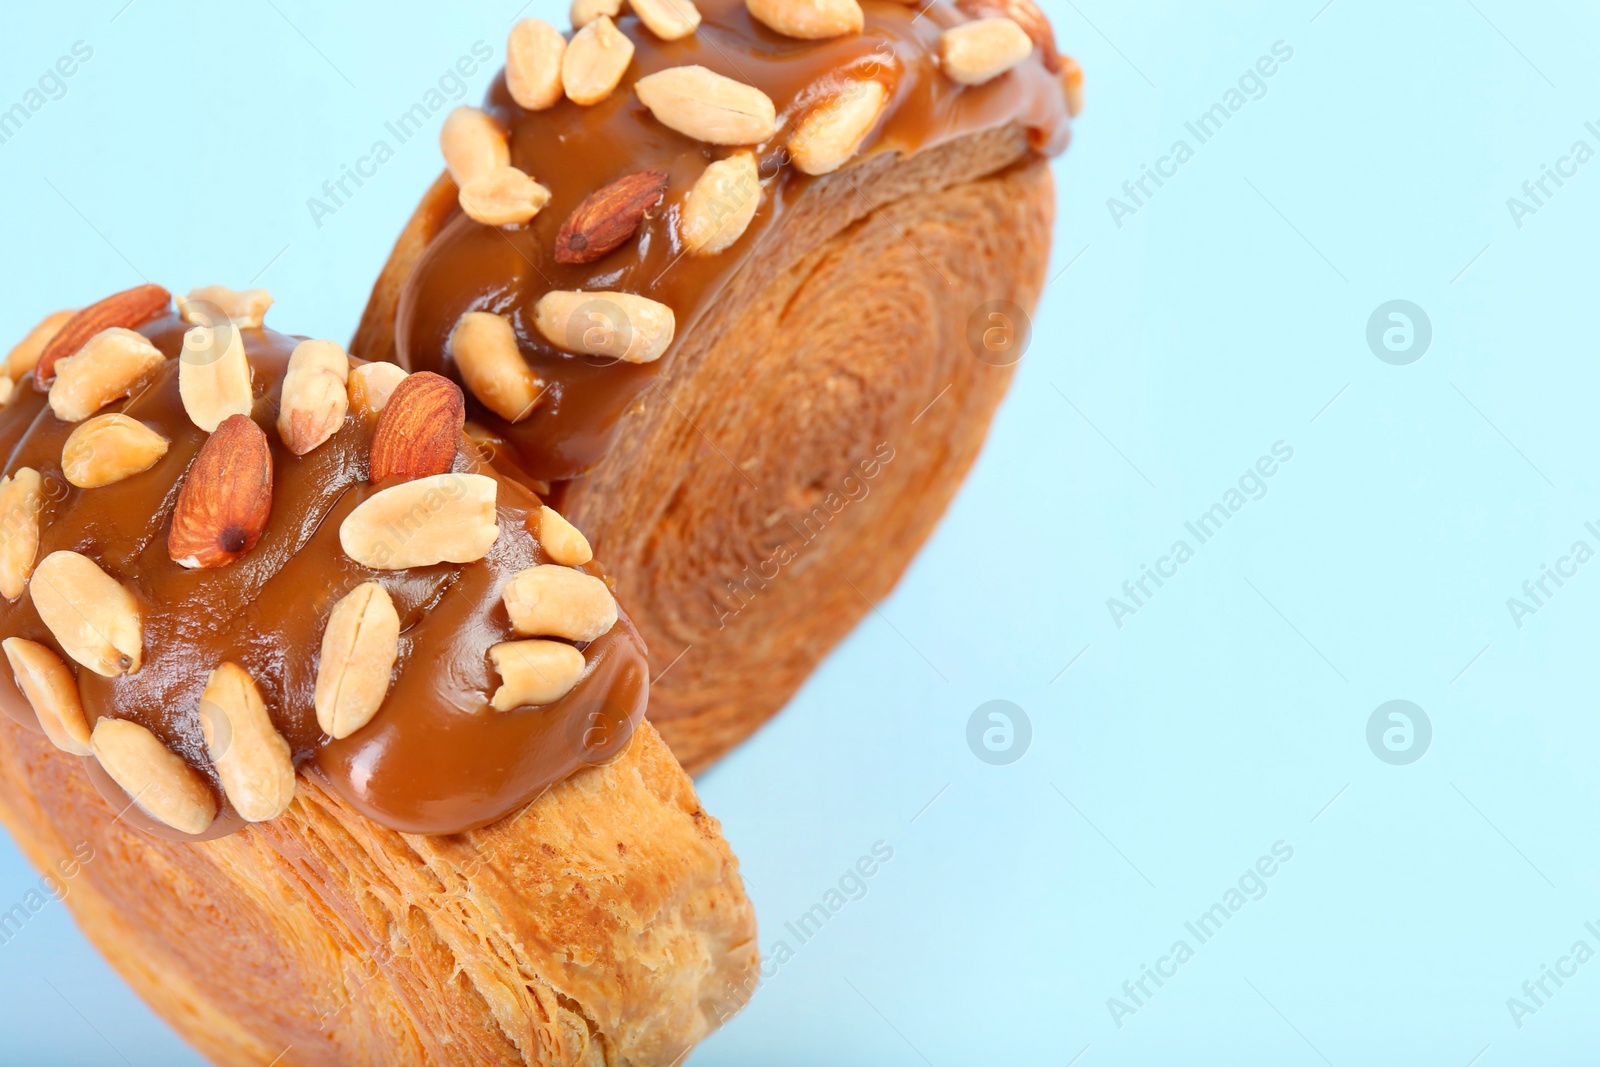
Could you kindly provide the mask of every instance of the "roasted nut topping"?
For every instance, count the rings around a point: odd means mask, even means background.
[[[554,258],[561,264],[585,264],[598,260],[631,238],[648,213],[661,201],[668,184],[668,173],[663,170],[649,170],[623,177],[590,194],[566,219],[556,236]]]
[[[826,39],[862,32],[865,18],[857,0],[746,0],[746,6],[753,18],[779,33],[794,38],[812,40]]]
[[[613,20],[620,16],[622,5],[621,0],[573,0],[569,12],[569,20],[574,30],[580,29],[603,14]]]
[[[56,361],[76,354],[96,335],[113,328],[132,330],[167,313],[171,303],[170,294],[160,286],[148,284],[115,294],[79,311],[66,322],[44,347],[35,364],[35,388],[42,390],[47,388],[54,379]]]
[[[495,169],[509,164],[509,148],[505,134],[487,113],[473,107],[458,107],[451,112],[441,128],[440,143],[447,167],[454,181],[461,187]]]
[[[80,756],[89,754],[90,732],[75,679],[70,668],[48,647],[33,641],[12,637],[0,643],[12,668],[17,685],[32,707],[41,728],[56,748]]]
[[[299,343],[292,353],[282,387],[277,426],[280,437],[291,452],[297,455],[305,455],[330,438],[344,423],[348,407],[349,360],[343,349],[332,341],[310,340]]]
[[[370,448],[369,479],[376,484],[396,480],[406,481],[448,472],[452,469],[464,423],[464,399],[460,388],[448,379],[429,371],[409,375],[396,387],[379,418]]]
[[[630,7],[644,25],[658,38],[669,41],[678,40],[695,32],[701,21],[701,15],[691,0],[630,0]]]
[[[495,413],[514,423],[526,418],[534,409],[543,395],[544,384],[521,356],[511,323],[505,317],[485,312],[469,312],[462,315],[450,336],[448,350],[463,380],[478,400]]]
[[[681,216],[680,237],[692,255],[713,255],[723,251],[741,237],[751,221],[760,202],[762,193],[757,166],[753,153],[742,150],[727,158],[710,164],[696,181],[685,200]]]
[[[1011,18],[994,17],[981,19],[953,27],[943,32],[940,38],[941,67],[952,80],[964,85],[980,85],[1010,70],[1029,56],[1034,46],[1027,32]]]
[[[351,511],[340,526],[340,544],[347,555],[364,565],[382,571],[435,565],[443,562],[466,563],[482,558],[500,535],[496,519],[497,483],[487,475],[447,473],[405,482],[378,491]]]
[[[228,565],[252,550],[263,533],[271,510],[273,470],[266,434],[248,416],[234,415],[226,419],[202,445],[183,480],[174,509],[168,543],[169,557],[187,568],[214,568]]]
[[[618,84],[632,59],[634,44],[617,29],[609,16],[602,13],[582,27],[569,42],[562,61],[561,75],[565,93],[573,102],[586,106],[595,104],[608,97]]]
[[[1078,63],[1070,57],[1062,56],[1061,61],[1062,68],[1061,77],[1066,97],[1069,117],[1075,117],[1081,113],[1084,104],[1083,93],[1083,73]]]
[[[603,580],[578,570],[556,565],[545,564],[529,568],[519,573],[504,589],[502,596],[513,626],[518,633],[527,636],[559,637],[574,641],[591,641],[606,633],[617,622],[618,612],[615,600]]]
[[[184,334],[179,370],[179,389],[185,410],[196,427],[211,433],[226,419],[235,415],[249,416],[253,408],[251,374],[240,330],[230,325],[221,325],[214,327],[197,326]]]
[[[217,814],[216,800],[203,778],[180,757],[166,748],[149,730],[131,721],[102,718],[95,723],[90,742],[90,750],[113,780],[126,792],[134,803],[153,818],[181,832],[192,834],[202,833],[211,825]]]
[[[691,138],[718,145],[748,145],[767,140],[776,130],[776,113],[772,100],[754,87],[713,72],[701,66],[693,65],[668,68],[639,79],[634,85],[635,94],[661,123]]]
[[[675,318],[671,309],[655,301],[632,294],[608,291],[582,292],[556,290],[547,293],[538,301],[535,311],[535,326],[550,343],[568,352],[611,357],[634,363],[648,363],[660,358],[674,337]]]
[[[527,110],[541,110],[552,106],[562,99],[564,93],[561,77],[561,66],[567,43],[560,32],[544,20],[529,18],[518,22],[510,32],[507,44],[505,74],[507,88],[518,105]]]
[[[503,682],[493,694],[491,704],[498,711],[505,712],[520,707],[547,704],[566,696],[582,677],[586,666],[583,655],[571,645],[550,640],[525,640],[495,644],[488,652]]]
[[[288,807],[295,794],[295,773],[289,745],[273,726],[256,683],[242,667],[226,661],[210,673],[200,702],[200,721],[207,748],[229,802],[242,818],[252,823],[274,819]]]
[[[570,21],[574,30],[581,30],[603,14],[606,18],[615,19],[622,13],[622,0],[573,0],[573,4],[566,14],[566,21]]]
[[[4,374],[14,382],[35,368],[44,349],[74,316],[76,312],[70,309],[54,312],[38,323],[8,354],[4,367]]]
[[[76,426],[63,445],[61,462],[63,475],[69,483],[80,488],[94,488],[117,482],[147,470],[167,453],[169,440],[146,425],[120,413],[109,413],[96,416]]]
[[[43,501],[41,476],[33,468],[21,467],[13,474],[0,480],[0,594],[10,601],[19,597],[26,588],[34,567],[39,541],[39,519]]]
[[[331,613],[323,637],[314,698],[318,724],[324,732],[337,739],[347,737],[366,725],[374,716],[386,697],[398,651],[399,618],[389,594],[374,581],[358,586],[338,602]]]
[[[268,290],[260,287],[239,292],[218,284],[192,289],[188,295],[176,297],[179,316],[191,326],[217,326],[227,322],[240,329],[261,328],[266,312],[274,302]]]
[[[1042,64],[1051,74],[1061,74],[1066,66],[1075,65],[1071,60],[1060,55],[1057,50],[1054,33],[1049,21],[1033,0],[955,0],[955,8],[973,20],[994,17],[1006,17],[1017,23],[1040,50]],[[1069,116],[1074,115],[1069,103]]]
[[[108,576],[92,559],[75,552],[57,550],[40,562],[28,587],[36,612],[69,657],[107,679],[138,671],[142,663],[142,622],[140,608],[132,593]]]
[[[576,567],[589,562],[593,557],[590,544],[579,530],[553,509],[547,506],[541,506],[537,535],[541,546],[555,563],[568,567]]]
[[[461,187],[458,200],[465,214],[481,224],[495,226],[523,225],[537,215],[549,201],[551,193],[548,189],[515,167],[503,166],[491,170]]]
[[[876,125],[887,104],[888,90],[875,80],[855,83],[838,95],[822,103],[803,118],[787,142],[795,165],[805,174],[820,175],[835,171],[855,155],[866,136]]]
[[[56,417],[66,422],[77,422],[89,417],[105,405],[130,394],[138,384],[166,360],[162,353],[140,334],[126,328],[110,328],[95,335],[74,354],[56,362],[54,380],[49,389],[49,403]]]
[[[393,391],[407,375],[403,369],[392,363],[369,363],[354,368],[350,373],[348,381],[349,407],[364,418],[375,418],[386,405]]]

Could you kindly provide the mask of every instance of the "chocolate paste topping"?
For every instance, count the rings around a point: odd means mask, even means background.
[[[499,596],[516,572],[547,561],[535,537],[540,501],[531,491],[494,469],[494,455],[463,444],[454,469],[496,477],[499,538],[484,560],[378,572],[356,563],[339,548],[339,523],[378,488],[367,483],[367,457],[375,423],[352,411],[339,433],[302,458],[287,451],[274,428],[283,376],[296,339],[261,328],[242,330],[256,397],[252,417],[267,431],[275,478],[270,518],[260,542],[239,561],[216,569],[188,570],[168,558],[167,529],[182,477],[207,436],[186,416],[177,385],[184,323],[167,317],[140,328],[170,358],[120,411],[171,439],[168,452],[151,470],[87,491],[70,486],[61,475],[61,448],[75,425],[60,421],[26,378],[0,413],[0,447],[8,453],[7,474],[27,465],[40,472],[45,488],[38,559],[58,550],[81,551],[136,595],[143,618],[143,665],[134,673],[106,679],[80,666],[76,672],[89,725],[105,714],[137,721],[203,772],[211,773],[198,712],[207,673],[223,661],[235,661],[257,681],[275,725],[295,754],[336,793],[379,823],[411,833],[447,833],[483,825],[515,810],[576,770],[617,756],[645,709],[649,685],[644,647],[627,617],[582,649],[588,669],[574,690],[553,704],[498,713],[488,705],[498,681],[487,652],[494,643],[517,639]],[[401,619],[400,653],[389,693],[373,721],[344,740],[330,740],[319,729],[312,701],[323,631],[334,603],[369,579],[389,591]],[[0,632],[58,647],[26,594],[0,606]],[[0,708],[31,726],[34,714],[7,671],[0,671]],[[103,771],[93,776],[120,812],[127,803]],[[207,838],[240,825],[225,804]],[[127,819],[170,838],[183,836],[129,810]]]
[[[457,208],[421,257],[405,286],[396,311],[396,360],[410,370],[433,370],[460,380],[446,350],[449,334],[465,311],[487,311],[510,317],[523,355],[548,386],[544,401],[528,418],[512,426],[468,396],[469,416],[507,438],[530,476],[551,481],[569,478],[593,466],[604,455],[619,416],[672,363],[673,354],[750,256],[758,256],[786,210],[812,183],[849,177],[810,178],[788,162],[784,143],[797,118],[856,80],[881,80],[892,92],[883,118],[861,147],[857,160],[882,152],[914,153],[966,134],[1016,124],[1026,127],[1037,150],[1049,155],[1064,150],[1069,133],[1065,89],[1041,52],[985,85],[964,87],[942,74],[937,65],[940,32],[971,19],[946,2],[912,7],[887,0],[862,0],[866,26],[861,34],[820,41],[787,39],[750,18],[742,0],[707,0],[697,4],[704,20],[694,35],[672,42],[659,40],[630,16],[617,25],[636,45],[633,63],[612,95],[590,108],[564,101],[547,110],[525,111],[511,99],[502,76],[492,85],[485,107],[510,133],[511,163],[551,189],[550,203],[524,228],[496,228],[475,223]],[[638,78],[669,67],[696,64],[761,89],[775,102],[779,131],[769,143],[755,147],[763,188],[760,206],[744,235],[720,255],[686,256],[677,236],[679,205],[707,164],[737,151],[697,142],[657,122],[631,89]],[[562,353],[533,327],[534,303],[549,290],[615,290],[641,295],[669,306],[676,314],[676,339],[658,362],[643,365]],[[662,207],[642,225],[636,237],[592,264],[564,265],[554,261],[556,231],[585,197],[616,179],[648,169],[665,170],[670,180]]]

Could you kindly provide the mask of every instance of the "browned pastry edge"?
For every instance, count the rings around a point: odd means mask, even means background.
[[[71,871],[65,902],[88,937],[146,1000],[206,1056],[224,1065],[576,1064],[584,1067],[671,1064],[749,997],[758,963],[753,913],[717,821],[701,811],[690,782],[647,723],[615,763],[578,773],[517,814],[479,831],[442,837],[402,836],[365,819],[302,774],[296,800],[280,818],[216,841],[193,844],[156,840],[128,827],[96,792],[80,762],[19,725],[0,721],[0,817],[31,861],[45,871]]]
[[[1016,126],[966,136],[907,158],[883,153],[816,182],[787,212],[768,247],[777,253],[753,259],[706,319],[687,328],[669,375],[624,417],[615,445],[597,469],[567,485],[559,506],[586,531],[614,570],[652,655],[652,719],[673,751],[691,772],[705,767],[777,711],[825,654],[890,590],[939,519],[977,453],[1012,370],[979,361],[967,340],[968,320],[987,301],[1007,301],[1031,312],[1044,282],[1055,205],[1049,165],[1031,152],[1025,130]],[[446,175],[426,194],[381,274],[350,350],[365,359],[392,359],[394,305],[415,261],[454,208],[454,186]],[[882,445],[894,455],[869,479],[859,469]],[[867,493],[835,511],[833,506],[859,483]],[[776,563],[786,538],[794,561]]]

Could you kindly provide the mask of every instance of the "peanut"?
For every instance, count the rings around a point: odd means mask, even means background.
[[[375,716],[387,694],[398,653],[399,618],[388,592],[375,582],[365,582],[335,604],[323,637],[313,700],[320,728],[334,739],[346,738],[367,724]]]
[[[0,643],[12,668],[17,685],[32,707],[41,728],[56,748],[82,757],[89,753],[90,730],[83,709],[76,681],[71,670],[59,656],[45,645],[13,636]]]
[[[216,800],[203,778],[180,757],[166,748],[148,729],[134,722],[102,717],[94,726],[90,740],[90,750],[111,777],[143,811],[168,826],[185,833],[200,834],[210,826],[217,814]]]
[[[521,635],[563,638],[574,641],[591,641],[608,632],[618,619],[617,603],[603,580],[581,571],[557,565],[543,564],[526,569],[517,574],[503,591],[502,597],[515,630]]]
[[[468,388],[481,403],[510,422],[517,423],[529,416],[543,395],[544,384],[521,357],[510,319],[487,312],[468,312],[462,315],[450,336],[448,350]]]

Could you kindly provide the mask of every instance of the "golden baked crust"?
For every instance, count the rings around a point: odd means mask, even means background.
[[[868,37],[813,53],[810,65],[771,80],[799,120],[783,151],[807,179],[774,183],[759,255],[670,276],[678,299],[653,304],[651,359],[672,347],[646,393],[619,393],[605,420],[637,397],[606,444],[534,475],[580,478],[554,487],[550,502],[586,531],[619,580],[656,655],[656,717],[687,764],[705,764],[770,716],[826,651],[893,584],[952,496],[1010,379],[1011,366],[971,342],[992,304],[1033,306],[1043,283],[1054,200],[1044,153],[1064,146],[1068,83],[1030,0],[972,0],[1016,11],[1045,61],[1017,75],[1031,89],[1013,97],[946,53],[942,27],[960,20],[953,11],[876,10],[889,39],[918,38],[922,52],[873,50]],[[752,994],[759,974],[754,919],[732,855],[660,736],[646,723],[614,763],[581,771],[498,823],[465,833],[425,837],[385,830],[304,772],[285,814],[215,841],[175,843],[138,832],[103,800],[80,764],[29,730],[0,721],[0,818],[41,868],[79,860],[67,902],[88,935],[148,1001],[206,1054],[223,1064],[673,1064]],[[401,296],[457,202],[453,183],[433,187],[384,270],[353,348],[367,360],[394,357],[393,322],[416,306],[449,314],[422,358],[456,360],[455,329],[468,313],[452,281],[494,261],[506,236],[463,225],[465,256],[439,260],[453,294],[435,303]],[[657,164],[630,148],[628,97],[614,98],[607,127],[569,110],[523,139],[518,163],[544,165],[537,147],[596,132],[594,179],[540,194],[559,203],[617,164]],[[498,223],[471,172],[487,159],[503,177],[510,146],[488,112],[468,112],[444,145],[473,221]],[[870,103],[877,124],[893,85],[908,70],[941,89],[870,153],[839,141]],[[701,129],[695,105],[639,97],[674,136]],[[765,40],[736,0],[725,0],[713,34]],[[520,296],[569,299],[606,290],[601,274]],[[619,353],[572,340],[572,322],[537,327],[561,352]],[[679,177],[706,172],[702,147],[671,149]],[[977,31],[1001,34],[1013,64],[1030,50],[1004,25]],[[870,74],[857,92],[829,79],[846,68]],[[581,439],[550,405],[552,435]],[[661,78],[673,39],[646,63]],[[681,311],[685,329],[674,342],[662,324]]]
[[[88,937],[146,1000],[206,1056],[225,1065],[671,1065],[749,997],[758,963],[753,912],[717,821],[701,811],[691,783],[646,723],[615,763],[581,772],[501,823],[465,834],[428,838],[391,832],[352,810],[302,774],[294,802],[283,817],[198,845],[160,840],[128,827],[95,791],[81,762],[9,720],[0,723],[0,817],[31,861],[47,871],[88,844],[94,855],[68,883],[67,905]]]
[[[598,468],[567,485],[560,509],[589,534],[617,579],[652,657],[651,718],[677,757],[693,772],[709,764],[775,713],[827,652],[890,590],[936,524],[977,454],[1013,370],[978,360],[967,340],[969,319],[988,301],[1006,301],[1032,312],[1045,281],[1054,211],[1053,179],[1020,125],[965,136],[909,157],[885,153],[815,182],[786,213],[769,255],[752,261],[682,345],[668,379],[625,416],[614,446]],[[392,359],[394,310],[414,263],[455,206],[455,186],[444,175],[422,200],[380,276],[350,351],[368,360]],[[870,479],[859,470],[882,444],[894,454]],[[846,498],[857,483],[867,492],[834,512],[828,495]],[[787,543],[793,562],[775,563]]]

